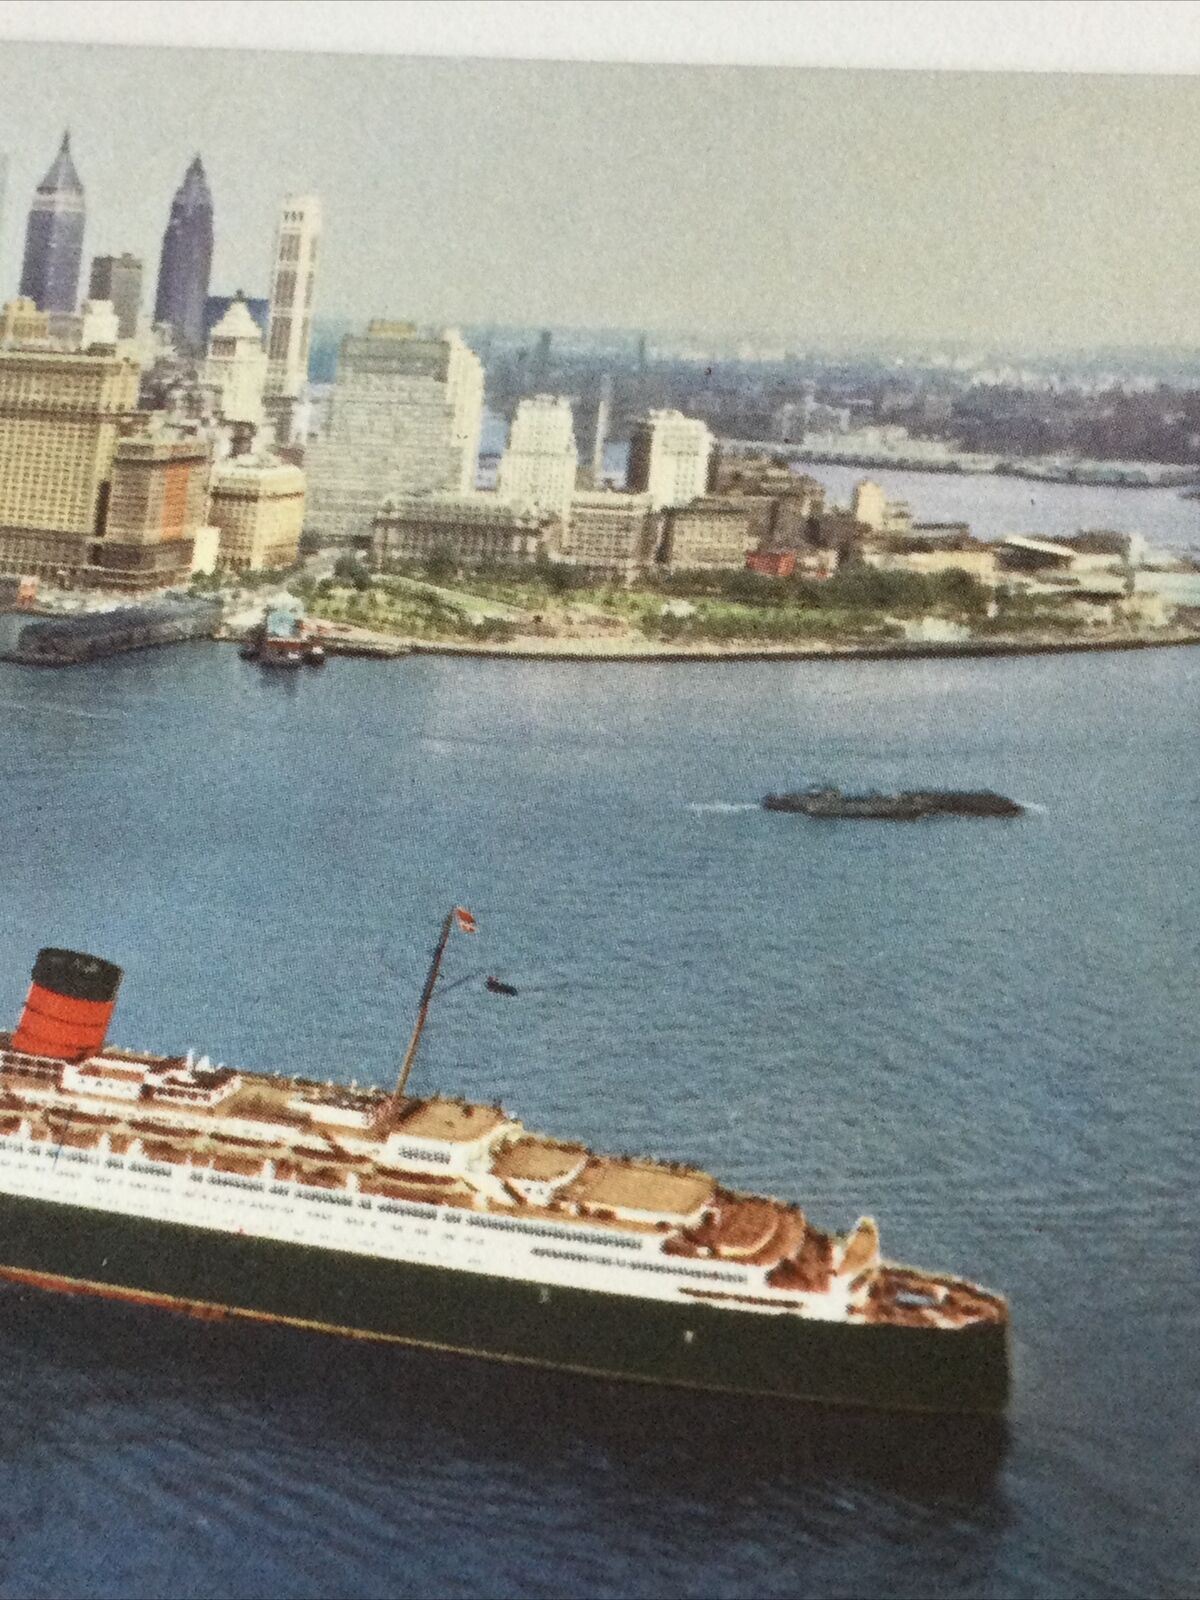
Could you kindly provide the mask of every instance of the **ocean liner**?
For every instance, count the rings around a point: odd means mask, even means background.
[[[1008,1316],[1004,1299],[961,1279],[882,1260],[875,1223],[864,1217],[844,1236],[817,1229],[795,1204],[735,1191],[696,1167],[594,1153],[583,1145],[530,1131],[499,1105],[408,1093],[408,1083],[452,928],[475,931],[471,913],[456,907],[443,922],[399,1080],[392,1092],[231,1069],[194,1056],[131,1052],[106,1042],[122,969],[77,951],[42,949],[16,1032],[0,1035],[0,1281],[120,1299],[208,1318],[236,1317],[597,1376],[848,1405],[947,1412],[999,1412],[1008,1395]],[[512,986],[490,978],[493,993],[515,994]]]

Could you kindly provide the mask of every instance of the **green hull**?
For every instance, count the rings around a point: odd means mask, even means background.
[[[824,1323],[789,1315],[731,1311],[711,1305],[670,1303],[373,1258],[23,1198],[0,1196],[0,1276],[48,1287],[158,1303],[196,1315],[236,1315],[591,1375],[728,1392],[879,1408],[945,1412],[997,1412],[1005,1406],[1009,1385],[1007,1327],[997,1324],[957,1331]]]

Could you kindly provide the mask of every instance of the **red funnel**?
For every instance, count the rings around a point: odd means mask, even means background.
[[[32,972],[32,982],[11,1048],[18,1052],[77,1062],[103,1048],[123,970],[99,958],[54,947],[40,950]]]

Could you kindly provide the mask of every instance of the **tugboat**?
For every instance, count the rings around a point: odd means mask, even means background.
[[[303,664],[305,648],[301,617],[296,613],[282,607],[267,611],[264,619],[257,658],[261,666],[294,668]]]
[[[1014,817],[1024,814],[1024,806],[993,791],[905,791],[889,794],[871,791],[851,795],[831,786],[814,786],[799,792],[767,795],[761,803],[764,810],[797,813],[818,818],[846,818],[914,821],[937,815],[957,815],[983,817]]]
[[[295,612],[282,607],[265,612],[264,619],[247,633],[240,646],[239,653],[242,659],[259,661],[260,665],[293,667],[298,665],[323,666],[327,658],[326,648],[311,632],[306,620]]]

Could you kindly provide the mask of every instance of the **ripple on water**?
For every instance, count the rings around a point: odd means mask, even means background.
[[[0,1592],[15,1594],[758,1594],[1183,1595],[1200,1553],[1182,1489],[1194,1476],[1195,1415],[1183,1386],[1200,1332],[1192,1216],[1197,957],[1195,658],[1184,651],[1034,661],[752,665],[699,672],[421,661],[386,666],[342,660],[279,695],[229,653],[193,647],[47,678],[0,668],[6,727],[0,1011],[16,1013],[40,942],[92,947],[127,967],[118,1031],[129,1043],[208,1047],[221,1059],[364,1082],[390,1082],[438,918],[455,902],[480,915],[479,941],[452,948],[448,977],[502,968],[522,993],[500,1004],[472,981],[445,995],[420,1060],[424,1083],[507,1101],[533,1126],[701,1163],[733,1182],[794,1197],[824,1226],[875,1213],[890,1253],[977,1276],[1012,1296],[1018,1381],[1008,1429],[829,1414],[620,1389],[9,1292],[0,1294]],[[1047,808],[1003,827],[825,828],[760,813],[750,797],[809,773],[845,783],[987,785]]]

